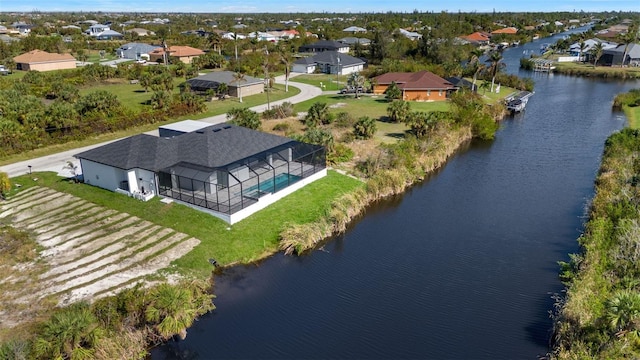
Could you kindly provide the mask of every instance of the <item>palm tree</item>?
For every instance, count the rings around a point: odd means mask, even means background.
[[[87,303],[78,303],[56,313],[45,323],[34,343],[34,349],[37,356],[55,359],[73,359],[88,358],[92,357],[94,347],[98,342],[103,333],[95,317],[91,311]]]
[[[622,331],[629,330],[629,326],[640,317],[640,295],[638,292],[631,290],[623,290],[614,294],[614,295],[607,305],[607,316],[610,322],[611,327],[616,331]]]
[[[147,321],[153,322],[155,328],[159,335],[165,338],[169,338],[177,334],[182,339],[186,339],[187,328],[193,324],[194,319],[197,314],[197,310],[193,305],[193,296],[189,289],[181,287],[177,287],[166,284],[162,284],[151,291],[151,300],[146,310],[145,315]]]
[[[228,91],[228,85],[225,83],[220,83],[215,90],[217,94],[220,99],[224,99]]]
[[[239,97],[239,102],[242,103],[242,96],[240,83],[246,82],[245,74],[244,74],[240,72],[236,72],[233,76],[234,82],[236,83],[238,95]]]
[[[355,89],[355,98],[358,99],[359,97],[359,90],[364,86],[365,78],[357,72],[351,73],[351,74],[348,80],[348,81]]]
[[[620,34],[617,39],[620,43],[625,45],[622,60],[620,65],[624,65],[628,54],[628,48],[630,44],[634,42],[636,38],[636,34],[635,31],[633,31],[631,27],[628,30],[628,32],[624,34]]]
[[[285,50],[282,50],[285,48],[282,48],[279,54],[281,63],[284,65],[285,69],[285,92],[288,92],[288,84],[290,72],[291,60],[291,54]]]
[[[474,66],[475,68],[472,85],[472,89],[476,89],[476,85],[477,77],[478,73],[484,70],[484,66],[480,63],[480,57],[484,54],[484,50],[478,49],[480,48],[476,48],[470,52],[470,57],[469,59],[468,66]]]
[[[491,64],[488,70],[491,74],[492,78],[491,89],[492,94],[494,90],[495,81],[496,74],[506,65],[502,61],[503,57],[501,52],[497,51],[494,51],[489,54],[489,59],[486,61]]]
[[[583,62],[584,62],[583,53],[587,48],[588,46],[585,42],[584,40],[580,40],[579,45],[579,60]]]
[[[591,55],[592,55],[594,59],[594,64],[593,62],[594,69],[597,65],[597,63],[602,56],[604,52],[604,46],[601,42],[597,42],[591,50]]]

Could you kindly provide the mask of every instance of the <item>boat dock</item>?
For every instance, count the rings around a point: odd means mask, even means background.
[[[530,60],[533,64],[533,70],[539,72],[550,72],[555,69],[555,66],[553,65],[553,61],[545,59],[539,58],[534,58]]]
[[[513,113],[520,112],[524,110],[529,98],[535,93],[527,91],[522,91],[508,95],[505,99],[506,106],[509,111]]]

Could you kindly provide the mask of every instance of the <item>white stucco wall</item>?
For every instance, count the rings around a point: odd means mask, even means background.
[[[359,72],[363,70],[364,66],[361,64],[359,65],[346,67],[342,67],[341,70],[341,75],[347,75],[355,72]]]
[[[315,66],[309,66],[302,64],[294,64],[292,68],[292,72],[297,73],[313,73],[315,70]]]
[[[112,191],[119,187],[121,181],[129,180],[128,179],[126,170],[119,169],[109,166],[90,161],[85,159],[81,159],[80,162],[85,183],[103,188]]]

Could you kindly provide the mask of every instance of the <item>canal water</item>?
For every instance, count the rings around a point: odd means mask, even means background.
[[[448,162],[444,168],[403,195],[377,203],[343,235],[327,243],[323,248],[303,257],[274,256],[257,265],[232,268],[216,278],[217,310],[197,321],[184,341],[169,343],[152,351],[152,359],[244,359],[287,358],[292,359],[347,358],[370,359],[534,359],[547,353],[552,324],[547,313],[553,308],[552,294],[561,292],[564,286],[559,282],[557,260],[566,260],[568,253],[579,251],[576,241],[581,231],[606,137],[626,124],[622,114],[610,111],[615,94],[640,86],[638,82],[605,81],[557,75],[520,72],[521,76],[533,76],[537,85],[524,113],[504,120],[494,142],[472,142]],[[507,72],[518,73],[518,62],[524,51],[539,51],[541,44],[554,42],[560,35],[504,51]]]

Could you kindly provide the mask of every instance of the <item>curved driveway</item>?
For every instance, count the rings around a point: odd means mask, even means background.
[[[29,173],[29,166],[31,166],[31,171],[53,171],[62,176],[72,176],[68,170],[64,169],[69,160],[79,167],[79,161],[73,157],[73,155],[118,140],[114,140],[62,152],[11,164],[0,167],[0,171],[5,172],[11,177],[22,175]],[[321,89],[311,85],[289,81],[289,85],[301,89],[300,93],[292,97],[285,99],[271,102],[271,106],[277,105],[284,102],[299,103],[316,97],[322,94]],[[216,124],[226,122],[226,114],[223,114],[197,120]],[[262,112],[267,109],[267,104],[251,107],[251,111]],[[276,77],[276,82],[280,84],[284,84],[284,76]],[[158,135],[157,130],[148,133]]]

